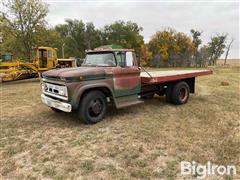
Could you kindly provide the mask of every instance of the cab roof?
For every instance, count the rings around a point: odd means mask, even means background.
[[[123,51],[121,52],[125,51],[123,52],[129,51],[133,52],[136,50],[132,49],[114,49],[108,48],[110,49],[101,48],[97,48],[93,50],[86,50],[86,53],[90,53],[105,52],[110,52]]]
[[[36,49],[37,51],[37,49],[41,50],[45,49],[43,50],[59,50],[56,48],[50,47],[40,46],[38,47],[33,48]]]

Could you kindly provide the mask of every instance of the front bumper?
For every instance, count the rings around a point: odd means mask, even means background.
[[[53,99],[43,94],[41,94],[41,98],[42,102],[46,104],[47,106],[55,108],[65,112],[70,112],[72,111],[72,107],[71,104],[59,101],[60,100]]]

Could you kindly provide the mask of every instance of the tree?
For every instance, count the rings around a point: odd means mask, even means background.
[[[49,28],[41,27],[37,33],[36,36],[36,47],[42,46],[53,47],[58,49],[57,54],[58,52],[58,57],[62,56],[61,55],[61,50],[60,52],[62,45],[62,39],[61,34],[54,29],[53,28]]]
[[[102,33],[103,44],[118,44],[125,48],[129,48],[140,49],[142,44],[144,44],[143,37],[140,33],[143,29],[143,28],[138,26],[137,24],[130,21],[126,22],[122,21],[116,21],[115,23],[108,25],[105,26]]]
[[[95,29],[95,27],[93,23],[92,22],[88,22],[87,24],[86,22],[85,31],[85,48],[88,49],[92,49],[102,45],[101,42],[101,34],[100,30]]]
[[[226,65],[227,58],[229,53],[229,51],[234,40],[233,38],[232,38],[229,44],[228,44],[226,53],[224,63]]]
[[[185,34],[180,32],[176,32],[176,31],[170,28],[167,29],[163,31],[159,31],[155,33],[151,38],[149,42],[149,50],[152,54],[153,57],[155,57],[154,60],[155,64],[166,66],[190,66],[191,62],[191,58],[193,54],[194,46],[190,37],[189,37]],[[161,61],[162,62],[157,62],[157,61]]]
[[[149,66],[150,65],[151,53],[149,51],[148,46],[147,44],[143,44],[141,47],[140,54],[140,58],[139,56],[141,65],[145,66]]]
[[[203,32],[199,32],[198,30],[191,29],[191,31],[190,31],[192,35],[193,39],[193,41],[194,45],[197,49],[202,42],[202,39],[201,41],[200,37],[202,33]]]
[[[65,55],[68,56],[83,57],[85,53],[85,41],[84,43],[85,37],[85,25],[82,20],[76,20],[67,19],[65,24],[56,25],[55,30],[61,34],[62,40],[62,46],[65,45]]]
[[[15,36],[13,36],[13,30],[12,28],[7,26],[8,23],[4,17],[0,15],[0,21],[1,37],[0,50],[0,54],[10,53],[14,55],[14,56],[18,56],[21,55],[22,48],[19,42]]]
[[[84,57],[86,49],[93,49],[102,45],[111,44],[117,44],[122,46],[126,48],[134,48],[139,50],[143,44],[143,38],[140,34],[140,32],[143,29],[135,23],[129,22],[118,21],[112,24],[104,26],[103,30],[96,29],[93,23],[89,22],[84,25],[83,21],[67,19],[65,24],[56,25],[55,30],[61,34],[62,40],[62,44],[65,43],[65,53],[67,56]]]
[[[217,34],[216,36],[212,37],[210,42],[208,43],[208,47],[210,55],[209,65],[216,65],[217,58],[218,59],[224,52],[225,47],[226,47],[225,43],[226,43],[227,34]]]
[[[175,31],[174,30],[169,28],[163,31],[159,31],[154,34],[151,38],[149,42],[149,49],[153,56],[157,55],[161,55],[162,59],[166,61],[170,60],[169,59],[169,52],[170,48],[173,48],[174,44],[174,35]]]
[[[179,57],[176,60],[175,65],[173,63],[173,66],[190,66],[191,65],[192,57],[192,56],[194,52],[194,44],[192,42],[191,38],[189,37],[185,34],[181,32],[179,32],[174,35],[175,43],[173,47],[174,52],[175,52],[177,57]]]
[[[198,64],[200,67],[204,67],[208,65],[209,60],[210,56],[209,47],[206,45],[205,45],[199,49],[196,63],[196,67]]]
[[[202,39],[201,41],[200,37],[202,33],[203,32],[201,32],[197,30],[191,29],[191,31],[190,31],[192,35],[194,47],[194,56],[195,64],[197,65],[196,61],[197,62],[200,55],[199,52],[199,47],[202,42]]]
[[[3,12],[3,16],[2,17],[6,23],[5,24],[5,28],[3,29],[9,29],[11,33],[10,34],[15,37],[15,42],[19,43],[22,48],[20,49],[22,52],[22,57],[26,58],[29,61],[32,57],[33,50],[33,46],[35,46],[36,42],[36,35],[39,30],[39,28],[45,26],[45,18],[47,14],[48,10],[47,5],[40,0],[10,0],[3,4],[5,6],[7,11]]]

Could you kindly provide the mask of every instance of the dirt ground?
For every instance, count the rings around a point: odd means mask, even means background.
[[[179,106],[167,104],[162,97],[155,96],[153,100],[146,100],[144,104],[138,106],[117,110],[109,109],[107,116],[103,121],[95,125],[85,125],[78,121],[75,114],[63,113],[56,113],[40,102],[40,85],[38,79],[33,79],[1,84],[0,91],[1,98],[0,145],[0,179],[78,179],[82,178],[91,179],[192,179],[196,176],[181,176],[180,171],[180,162],[183,160],[206,164],[208,160],[217,165],[237,165],[237,176],[212,177],[208,179],[240,179],[240,108],[240,88],[239,84],[240,76],[240,66],[224,66],[212,67],[215,74],[197,78],[196,87],[196,94],[192,95],[187,104]]]

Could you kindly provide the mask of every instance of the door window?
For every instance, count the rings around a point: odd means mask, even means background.
[[[133,62],[133,56],[132,52],[117,52],[116,55],[117,62],[119,66],[124,67],[132,67],[134,65]]]
[[[125,58],[126,60],[125,56],[125,52],[117,52],[116,55],[117,64],[122,67],[125,67]]]
[[[52,51],[48,51],[48,57],[50,57],[51,59],[52,55]]]

